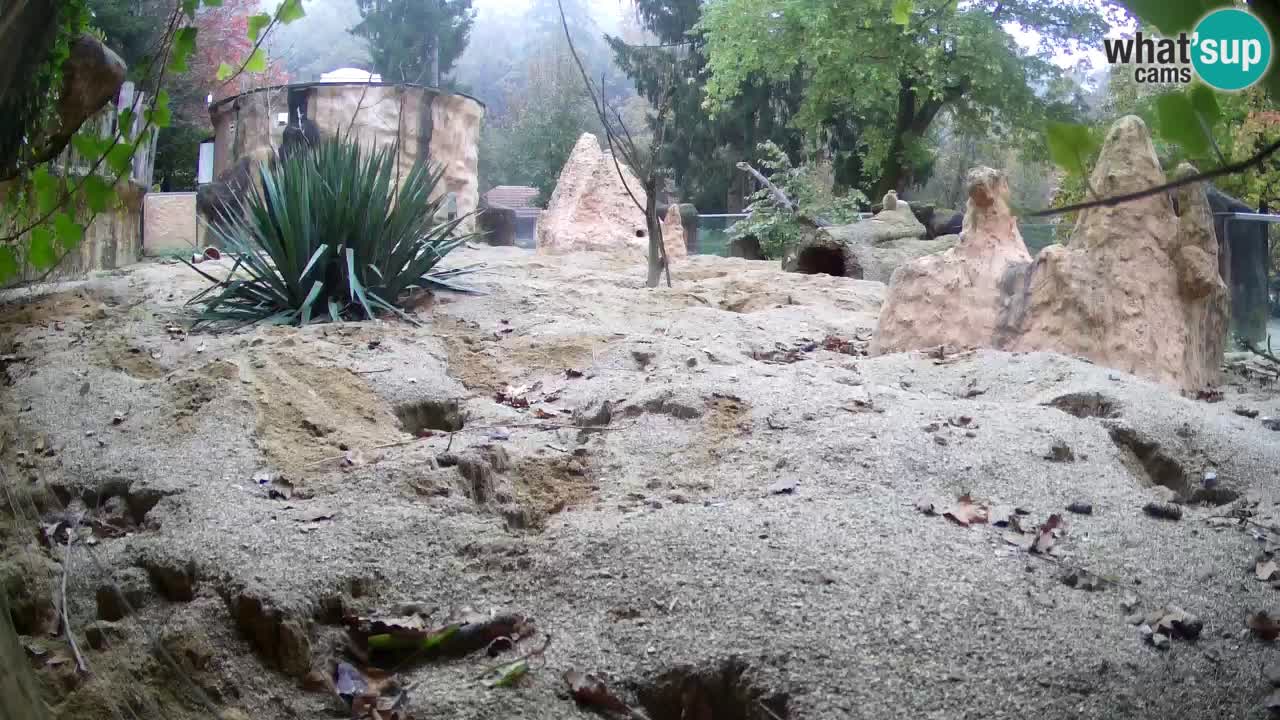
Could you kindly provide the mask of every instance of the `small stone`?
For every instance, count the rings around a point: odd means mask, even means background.
[[[1248,418],[1253,419],[1258,417],[1259,413],[1256,409],[1247,408],[1243,406],[1236,406],[1233,411],[1236,414]]]
[[[1044,457],[1044,459],[1054,462],[1066,463],[1075,461],[1075,456],[1073,450],[1064,442],[1059,440],[1054,443],[1048,452]]]
[[[696,357],[690,355],[685,361],[686,366],[692,368],[696,367],[698,365],[698,361]]]
[[[1092,504],[1086,501],[1077,500],[1068,505],[1066,509],[1070,512],[1083,515],[1093,515],[1093,508]]]
[[[1126,594],[1121,601],[1121,608],[1127,613],[1133,613],[1139,603],[1138,598],[1132,594]]]
[[[1168,636],[1162,633],[1153,633],[1150,640],[1153,646],[1158,649],[1168,649],[1170,645],[1170,640]]]
[[[1264,705],[1273,716],[1280,714],[1280,690],[1275,690],[1265,700]]]
[[[1280,419],[1267,417],[1261,418],[1261,423],[1264,428],[1274,431],[1280,431]]]
[[[1264,668],[1263,674],[1267,681],[1274,687],[1280,687],[1280,662],[1273,661]]]
[[[950,443],[947,438],[941,435],[935,435],[933,438],[935,444],[942,446],[946,446]]]

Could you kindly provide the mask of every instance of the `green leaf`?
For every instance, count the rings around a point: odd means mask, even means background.
[[[245,63],[245,71],[252,73],[261,73],[266,71],[268,66],[267,61],[267,55],[265,49],[259,47],[254,50]]]
[[[529,668],[527,660],[520,659],[499,667],[494,672],[498,674],[497,678],[487,683],[489,687],[493,688],[502,687],[510,687],[516,683],[527,674]]]
[[[135,125],[135,114],[133,108],[129,107],[120,112],[118,118],[118,126],[121,130],[122,134],[127,137],[132,133]]]
[[[175,73],[184,73],[189,69],[188,61],[195,51],[198,31],[196,27],[185,27],[179,29],[174,36],[168,69]]]
[[[1222,117],[1222,111],[1218,102],[1216,92],[1206,85],[1198,84],[1189,91],[1189,97],[1192,105],[1208,127],[1212,128]]]
[[[32,266],[39,270],[43,270],[53,267],[57,262],[57,256],[53,246],[53,231],[44,225],[33,229],[30,234],[30,244],[28,250],[28,259]]]
[[[303,8],[301,0],[283,0],[276,12],[276,15],[280,23],[288,24],[300,19],[305,16],[305,12]]]
[[[90,175],[85,178],[82,186],[85,198],[91,212],[96,213],[104,212],[111,206],[115,199],[115,191],[104,179],[97,175]]]
[[[182,0],[182,10],[185,15],[194,19],[197,10],[199,6],[199,0]]]
[[[207,7],[221,7],[223,4],[223,0],[203,0],[202,4]]]
[[[1179,92],[1171,92],[1156,98],[1156,108],[1158,128],[1162,138],[1171,143],[1177,144],[1190,155],[1194,157],[1201,157],[1210,149],[1210,142],[1198,118],[1196,110],[1187,94]]]
[[[49,173],[47,166],[42,165],[33,173],[32,178],[38,213],[43,216],[51,212],[58,207],[60,198],[60,188],[58,180]]]
[[[118,143],[107,152],[106,161],[109,167],[118,175],[127,175],[131,168],[134,148],[131,144],[125,143]]]
[[[910,15],[913,9],[913,0],[895,0],[892,10],[892,19],[895,24],[906,27],[909,23]]]
[[[252,42],[257,42],[263,29],[267,27],[271,22],[271,16],[264,13],[251,16],[248,19],[247,33],[248,39]]]
[[[235,68],[223,61],[219,66],[216,73],[216,79],[220,82],[224,82],[233,76],[236,72]]]
[[[0,245],[0,283],[4,283],[16,276],[19,270],[16,253],[11,245]]]
[[[1087,174],[1085,163],[1097,148],[1097,139],[1088,127],[1082,125],[1057,122],[1049,122],[1046,127],[1046,138],[1051,159],[1055,164],[1073,174],[1083,176]]]
[[[170,99],[167,91],[162,89],[155,97],[153,109],[147,111],[146,116],[149,122],[157,128],[166,128],[170,126],[172,119],[172,114],[170,108]]]
[[[78,133],[71,138],[71,144],[79,155],[88,162],[93,163],[101,156],[104,150],[105,139],[83,133]]]
[[[58,243],[65,250],[70,251],[79,245],[83,238],[84,232],[84,226],[74,221],[70,214],[63,211],[54,216],[54,230]]]
[[[1124,0],[1123,4],[1137,16],[1155,26],[1163,35],[1170,36],[1181,31],[1189,31],[1198,20],[1213,9],[1230,5],[1232,0]]]

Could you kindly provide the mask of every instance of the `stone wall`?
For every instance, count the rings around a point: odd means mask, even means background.
[[[444,166],[444,179],[436,194],[454,192],[459,215],[478,209],[478,146],[480,125],[484,115],[484,105],[470,97],[414,85],[316,83],[261,89],[221,101],[209,108],[215,132],[214,176],[219,179],[243,157],[262,161],[283,144],[285,126],[278,121],[279,114],[301,112],[326,137],[348,132],[366,147],[397,147],[397,165],[403,175],[421,158]],[[463,230],[472,231],[475,223],[468,223]]]
[[[144,189],[131,183],[122,182],[118,188],[120,203],[113,209],[97,214],[85,230],[82,242],[63,259],[47,279],[64,279],[78,276],[91,271],[115,269],[135,262],[141,257],[142,246],[141,233],[142,205],[145,194]],[[46,273],[27,266],[24,259],[22,271],[15,282],[25,282],[43,278]],[[0,185],[0,197],[8,190],[5,186]]]
[[[196,207],[196,194],[192,192],[180,193],[147,193],[143,205],[143,253],[147,255],[162,255],[180,252],[188,254],[207,245],[205,241],[205,225],[198,219]]]

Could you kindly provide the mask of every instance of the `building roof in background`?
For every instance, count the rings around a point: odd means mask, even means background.
[[[534,204],[539,192],[536,188],[524,186],[504,186],[495,187],[483,195],[486,201],[490,205],[516,209],[537,208]]]
[[[330,72],[321,74],[320,79],[320,83],[347,83],[352,82],[371,83],[382,83],[381,75],[357,68],[340,68]]]

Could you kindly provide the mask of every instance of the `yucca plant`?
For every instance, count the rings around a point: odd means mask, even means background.
[[[188,302],[201,307],[195,323],[240,323],[309,324],[313,319],[344,320],[374,319],[379,313],[392,313],[413,322],[397,305],[405,294],[420,288],[473,292],[448,282],[454,276],[474,270],[474,266],[443,271],[433,269],[448,253],[474,236],[457,232],[469,214],[445,222],[437,219],[445,197],[431,198],[443,176],[443,169],[418,163],[396,184],[395,148],[365,149],[351,139],[325,139],[309,150],[260,167],[261,187],[237,199],[238,207],[227,222],[210,228],[224,250],[237,257],[230,275],[222,281],[187,263],[214,284]]]

